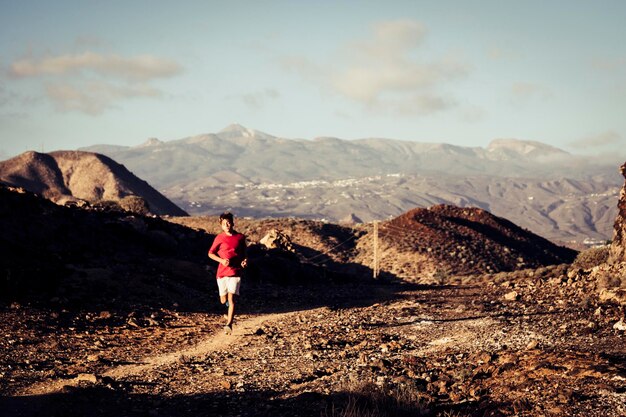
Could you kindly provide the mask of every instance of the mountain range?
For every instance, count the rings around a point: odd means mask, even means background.
[[[132,168],[139,176],[160,187],[168,187],[187,183],[191,181],[217,175],[216,182],[240,181],[256,183],[331,180],[398,173],[446,174],[455,176],[482,175],[540,178],[566,175],[575,178],[605,175],[607,166],[612,169],[618,185],[621,181],[616,168],[622,161],[616,160],[608,164],[572,155],[560,149],[539,142],[508,139],[498,139],[491,142],[487,148],[458,146],[442,143],[426,143],[377,138],[347,140],[331,137],[320,137],[312,140],[280,138],[238,125],[232,125],[216,133],[206,134],[164,142],[154,138],[134,147],[108,145],[96,145],[80,149],[107,155]]]
[[[281,217],[290,216],[339,222],[345,221],[364,222],[391,218],[414,208],[442,204],[478,207],[507,218],[523,227],[557,242],[578,246],[584,243],[595,243],[610,239],[616,211],[615,203],[622,181],[617,168],[624,161],[609,161],[573,155],[560,149],[540,142],[498,138],[485,147],[467,147],[438,143],[424,143],[381,138],[347,140],[324,136],[311,140],[282,138],[234,124],[218,132],[167,141],[153,138],[138,146],[95,145],[81,150],[105,154],[128,167],[191,215],[215,214],[224,210],[233,210],[241,216],[260,217]]]

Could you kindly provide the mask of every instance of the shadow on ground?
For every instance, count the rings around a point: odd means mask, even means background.
[[[306,392],[293,397],[283,398],[276,392],[251,390],[243,392],[223,391],[199,395],[150,395],[131,393],[134,386],[130,385],[116,389],[100,386],[71,388],[62,393],[36,396],[12,397],[0,398],[0,406],[4,417],[60,417],[64,416],[83,417],[126,416],[130,417],[201,416],[270,416],[309,417],[353,415],[386,416],[486,415],[491,416],[499,416],[498,408],[508,407],[504,404],[495,404],[487,399],[480,403],[471,403],[460,406],[440,404],[434,409],[427,404],[418,402],[408,405],[399,405],[391,398],[371,402],[371,398],[357,393],[341,392],[326,394]],[[354,412],[356,407],[360,414],[345,414],[346,409],[350,409]]]

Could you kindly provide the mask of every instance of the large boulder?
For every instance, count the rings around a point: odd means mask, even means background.
[[[607,303],[614,303],[622,305],[626,305],[626,182],[621,190],[618,205],[618,212],[614,224],[614,230],[612,243],[609,247],[609,252],[607,262],[592,268],[589,277],[595,282],[596,290],[600,302]],[[626,163],[620,167],[622,175],[626,178]]]
[[[612,244],[611,242],[609,253],[609,263],[615,264],[616,263],[626,262],[626,183],[621,191],[618,206],[618,213],[614,225],[614,230]],[[620,167],[622,175],[626,178],[626,163]]]
[[[295,252],[290,237],[282,232],[276,229],[272,229],[261,239],[259,243],[263,245],[268,249],[278,249],[289,252]]]

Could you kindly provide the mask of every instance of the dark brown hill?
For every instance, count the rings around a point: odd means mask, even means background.
[[[103,155],[89,152],[69,151],[58,151],[46,154],[30,151],[8,160],[0,162],[0,182],[16,187],[22,187],[60,204],[72,201],[82,200],[92,204],[104,201],[114,201],[127,208],[138,197],[147,203],[149,212],[159,215],[167,215],[184,216],[186,213],[144,181],[137,177],[122,165]]]
[[[203,311],[211,304],[215,306],[214,262],[208,260],[207,253],[215,234],[173,223],[159,217],[145,216],[127,211],[94,207],[61,206],[28,191],[0,184],[0,295],[0,307],[5,301],[24,300],[73,309],[124,309],[146,306],[157,308],[199,309]],[[255,260],[248,269],[246,278],[252,284],[258,280],[303,283],[346,277],[329,273],[319,266],[299,262],[293,255],[265,251],[263,247],[252,244],[248,255]]]
[[[155,306],[170,306],[174,303],[184,306],[194,306],[206,291],[205,249],[210,242],[210,236],[166,221],[158,217],[144,216],[120,210],[103,210],[61,206],[25,190],[0,185],[0,279],[0,301],[30,299],[71,307],[91,308],[116,306],[120,308],[135,304],[149,304]]]
[[[505,219],[478,208],[463,208],[447,205],[437,205],[428,209],[417,208],[389,221],[380,223],[379,232],[379,260],[381,271],[386,271],[400,277],[413,277],[421,282],[429,277],[436,280],[442,280],[449,275],[464,275],[508,271],[571,262],[576,257],[577,251],[555,245],[547,240],[520,227]],[[362,255],[373,256],[373,246],[370,241],[362,246]]]

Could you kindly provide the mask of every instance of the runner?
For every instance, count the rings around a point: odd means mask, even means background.
[[[220,300],[227,308],[225,331],[228,334],[232,333],[232,327],[235,311],[235,296],[239,295],[242,271],[247,265],[245,236],[234,229],[234,219],[231,213],[227,212],[220,215],[219,219],[221,228],[223,232],[217,235],[208,253],[209,258],[219,263],[216,276],[219,292]]]

